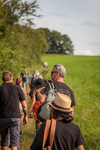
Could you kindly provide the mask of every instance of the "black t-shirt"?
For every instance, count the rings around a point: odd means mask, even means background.
[[[12,83],[3,83],[0,87],[0,118],[20,118],[19,105],[19,100],[21,101],[25,100],[25,98],[22,90],[19,86],[15,85]]]
[[[53,141],[52,150],[75,150],[75,147],[76,149],[79,145],[83,145],[85,143],[79,127],[75,124],[70,122],[71,123],[66,123],[62,120],[57,120],[56,128],[55,133],[54,139]],[[31,146],[31,149],[34,150],[42,150],[42,146],[44,131],[46,122],[44,122],[41,126]],[[47,147],[49,144],[49,138],[47,139],[45,147]],[[51,135],[47,136],[49,137]]]
[[[55,83],[54,81],[54,85],[56,89],[59,93],[67,95],[71,98],[72,102],[71,101],[71,106],[75,106],[76,104],[74,94],[72,90],[72,89],[69,88],[65,83],[56,81]],[[48,92],[50,89],[49,84],[47,84],[45,89],[43,93],[44,95],[48,96]]]

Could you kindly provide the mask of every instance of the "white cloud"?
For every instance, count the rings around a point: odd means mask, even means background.
[[[92,56],[95,55],[88,50],[85,50],[87,51],[84,51],[84,55]]]

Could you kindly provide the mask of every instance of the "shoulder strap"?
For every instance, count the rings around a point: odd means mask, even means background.
[[[54,89],[55,88],[54,83],[49,83],[49,85],[50,89]]]
[[[52,119],[52,121],[50,133],[50,146],[52,147],[53,142],[55,133],[56,125],[56,120],[54,119]]]
[[[49,142],[51,148],[53,143],[55,133],[56,125],[56,120],[54,119],[51,120],[47,120],[46,123],[45,129],[44,132],[43,141],[42,150],[43,150],[47,139],[49,133],[50,125],[51,123],[50,137],[50,144]]]
[[[43,140],[42,149],[44,149],[45,144],[49,133],[50,123],[51,125],[51,120],[47,120],[46,123],[44,133]]]

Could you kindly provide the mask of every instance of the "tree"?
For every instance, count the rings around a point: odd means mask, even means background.
[[[49,46],[48,50],[47,48],[45,52],[45,53],[58,54],[74,54],[74,46],[71,40],[68,36],[69,35],[62,35],[60,32],[56,31],[52,30],[54,31],[51,31],[47,28],[41,28],[41,31],[42,29],[45,33],[45,36],[47,40],[47,42]]]
[[[16,23],[18,23],[22,21],[28,25],[32,25],[34,24],[33,21],[33,16],[36,17],[40,17],[40,15],[38,15],[37,16],[36,11],[39,7],[38,3],[37,5],[37,0],[36,0],[33,2],[26,2],[28,1],[22,2],[22,0],[2,0],[2,6],[5,11],[4,10],[4,15],[6,15],[5,23],[10,25],[11,26],[15,24]]]

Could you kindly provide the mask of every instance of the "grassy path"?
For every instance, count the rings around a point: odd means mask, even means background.
[[[35,136],[35,122],[34,118],[28,118],[28,122],[25,126],[24,125],[22,129],[23,131],[23,135],[20,136],[19,141],[20,142],[19,147],[20,150],[29,150],[30,146],[31,145],[33,140]],[[28,107],[28,111],[30,109],[31,103],[31,99],[29,95],[27,95]]]

